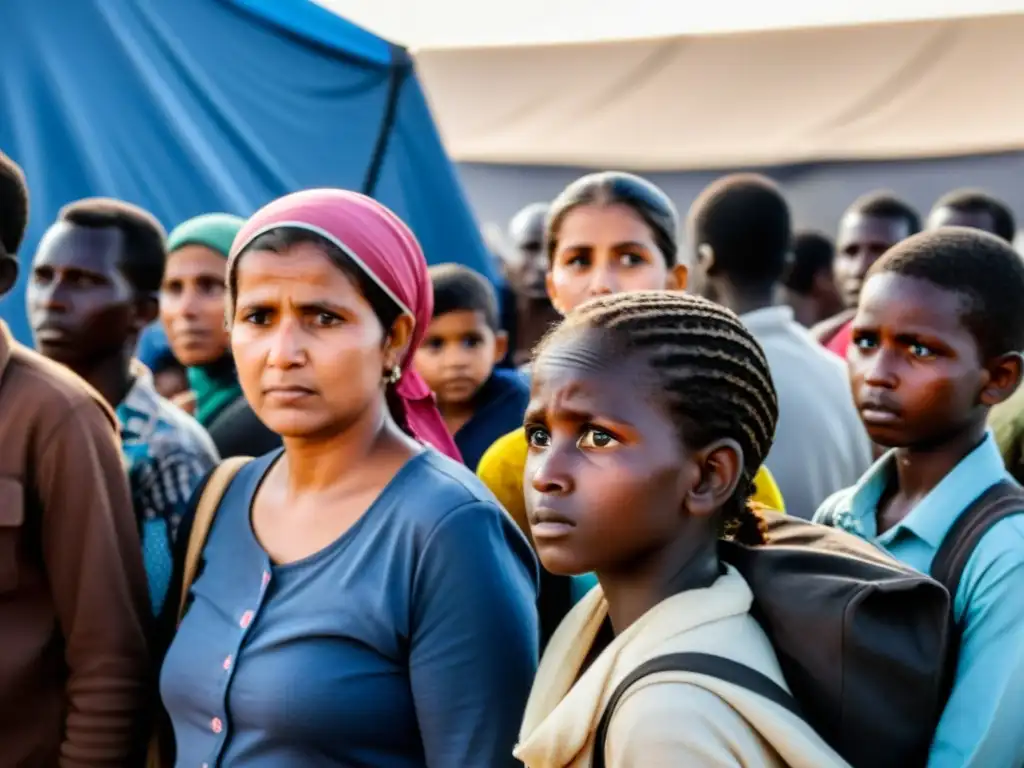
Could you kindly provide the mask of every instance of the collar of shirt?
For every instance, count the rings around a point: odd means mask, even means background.
[[[128,392],[115,410],[121,429],[122,444],[146,442],[157,426],[159,419],[158,397],[150,370],[134,359],[131,365],[131,371],[134,381]]]
[[[883,534],[878,535],[876,514],[879,501],[895,471],[895,451],[889,451],[874,464],[855,486],[850,497],[849,510],[865,536],[888,548],[901,535],[911,534],[930,548],[933,555],[959,515],[987,489],[1008,476],[993,435],[989,431],[982,442],[958,463],[911,511],[901,522]]]

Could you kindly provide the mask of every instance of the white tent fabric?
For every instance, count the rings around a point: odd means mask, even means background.
[[[642,171],[764,166],[833,160],[879,160],[962,156],[1024,149],[1024,106],[1016,97],[1024,64],[1024,14],[937,18],[964,13],[969,0],[872,0],[810,4],[802,0],[720,0],[704,4],[642,0],[519,0],[503,4],[458,0],[316,0],[354,20],[416,48],[417,65],[450,155],[459,162],[625,168]],[[972,0],[972,13],[989,14],[1024,8],[1024,0]],[[767,25],[776,26],[829,22],[836,26],[704,34],[708,30]],[[932,17],[910,22],[854,24],[850,21],[915,15]]]
[[[832,0],[814,3],[803,0],[716,0],[709,2],[655,0],[517,0],[510,2],[469,0],[315,0],[339,14],[387,38],[417,50],[422,49],[608,41],[652,37],[948,18],[1024,11],[1024,0]]]
[[[841,212],[858,194],[887,187],[925,211],[940,194],[961,186],[983,186],[1024,212],[1024,113],[1017,73],[1024,70],[1024,16],[1024,0],[832,0],[826,4],[796,0],[717,0],[707,3],[630,0],[518,0],[506,3],[471,0],[316,0],[417,52],[420,71],[451,155],[463,161],[460,174],[480,219],[503,225],[524,204],[549,198],[589,168],[618,167],[645,172],[685,210],[701,189],[720,173],[760,166],[785,187],[798,225],[833,232]]]
[[[880,160],[970,155],[1024,149],[1024,103],[1018,97],[1024,64],[1024,15],[698,36],[586,44],[421,50],[416,59],[450,155],[460,162],[624,168],[640,171],[765,166],[832,160]]]

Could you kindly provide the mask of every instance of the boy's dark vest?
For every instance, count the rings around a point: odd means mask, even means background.
[[[982,536],[1001,520],[1024,511],[1024,489],[1003,481],[987,491],[962,514],[946,536],[934,559],[931,579],[886,554],[872,544],[844,531],[762,510],[769,526],[769,543],[755,548],[722,541],[722,558],[740,570],[755,595],[752,611],[773,644],[791,694],[754,669],[721,657],[704,654],[672,654],[649,660],[630,673],[613,692],[597,728],[593,767],[605,768],[604,747],[610,720],[621,697],[640,678],[663,671],[688,671],[721,679],[749,689],[802,716],[853,768],[917,768],[926,764],[931,741],[952,685],[962,629],[952,618],[952,605],[964,568]]]

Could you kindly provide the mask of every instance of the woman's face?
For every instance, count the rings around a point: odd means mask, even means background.
[[[701,480],[701,469],[682,442],[672,420],[658,404],[645,364],[635,355],[624,359],[601,343],[591,331],[566,342],[556,339],[545,348],[532,369],[532,395],[524,420],[529,448],[524,477],[524,492],[533,538],[544,567],[555,574],[606,573],[629,569],[636,561],[673,545],[689,530],[685,511],[688,494]]]
[[[650,228],[632,208],[622,204],[600,205],[591,204],[574,207],[562,219],[557,233],[556,244],[547,278],[548,292],[554,307],[564,315],[589,299],[602,295],[641,290],[683,290],[686,286],[686,267],[669,268]]]
[[[285,437],[315,439],[340,433],[359,423],[375,428],[384,414],[384,373],[400,361],[412,327],[406,316],[398,321],[389,338],[371,307],[352,280],[337,267],[317,244],[301,243],[282,254],[259,250],[246,253],[237,263],[237,293],[231,333],[231,345],[245,397],[260,419],[273,431]]]
[[[186,367],[205,365],[215,362],[225,355],[229,347],[229,335],[225,325],[225,278],[227,261],[224,256],[202,245],[186,245],[169,255],[160,294],[160,316],[175,357]]]

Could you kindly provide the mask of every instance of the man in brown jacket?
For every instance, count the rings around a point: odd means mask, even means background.
[[[75,375],[15,342],[0,320],[0,766],[31,768],[127,767],[134,764],[149,721],[151,669],[145,639],[147,605],[146,582],[131,501],[117,440],[115,416],[97,393]],[[27,192],[20,168],[0,152],[0,297],[12,289],[17,275],[16,254],[27,220]]]

